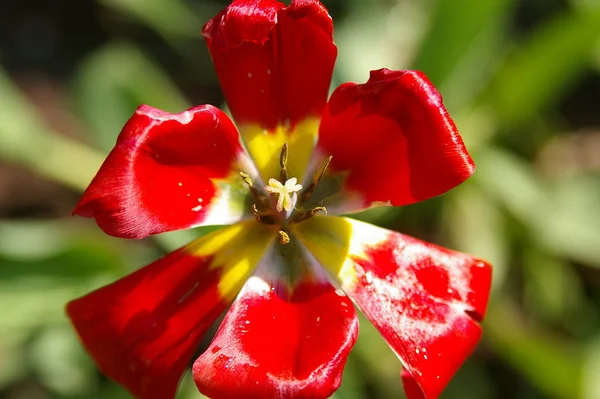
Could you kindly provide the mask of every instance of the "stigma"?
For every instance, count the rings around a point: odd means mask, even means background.
[[[291,211],[295,206],[298,199],[298,192],[302,191],[303,186],[297,183],[297,178],[293,177],[288,179],[282,184],[279,180],[272,178],[269,179],[268,183],[265,187],[265,191],[273,194],[278,195],[276,206],[277,211],[281,213],[284,209],[287,212]]]

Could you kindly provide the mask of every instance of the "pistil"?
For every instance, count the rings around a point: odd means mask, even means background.
[[[276,206],[277,211],[281,213],[284,209],[287,213],[292,210],[296,204],[298,198],[298,194],[296,194],[302,190],[302,185],[297,184],[297,178],[293,177],[285,181],[284,184],[273,178],[269,179],[268,185],[265,186],[265,190],[270,193],[278,195]]]

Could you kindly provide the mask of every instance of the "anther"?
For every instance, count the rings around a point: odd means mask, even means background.
[[[311,212],[311,216],[313,216],[320,212],[323,212],[326,216],[327,214],[327,210],[326,208],[322,206],[319,206],[312,209],[311,208],[310,214]]]
[[[254,216],[256,220],[260,222],[261,220],[261,216],[257,208],[256,204],[253,204],[252,207],[252,211]]]
[[[269,212],[260,212],[258,209],[256,204],[252,204],[252,211],[256,221],[267,224],[275,224],[276,221],[274,215]]]
[[[313,176],[311,183],[301,195],[300,198],[300,203],[304,203],[308,200],[323,177],[332,159],[332,155],[328,156],[324,162],[318,167]]]
[[[243,172],[239,172],[239,173],[241,177],[248,187],[253,196],[260,201],[263,202],[266,200],[266,197],[255,187],[251,178],[248,174]]]
[[[319,212],[323,212],[327,215],[327,210],[324,206],[319,206],[308,210],[297,213],[295,217],[294,218],[294,223],[298,223],[302,221],[306,220],[314,216]]]
[[[290,242],[290,238],[287,232],[283,231],[284,230],[279,230],[279,235],[280,243],[283,245],[285,245],[289,243]]]
[[[280,174],[280,181],[284,182],[288,180],[287,161],[288,163],[288,144],[284,142],[280,155],[280,165],[281,169]]]
[[[329,166],[333,156],[332,155],[328,156],[325,160],[320,166],[315,173],[313,177],[312,183],[316,185],[320,182],[325,173]]]
[[[253,183],[252,180],[248,174],[243,172],[239,172],[239,173],[243,180],[249,187],[253,187]]]

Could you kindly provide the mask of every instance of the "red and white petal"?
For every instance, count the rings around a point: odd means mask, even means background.
[[[228,7],[206,24],[203,33],[228,104],[238,126],[254,124],[263,129],[273,129],[287,121],[293,126],[308,116],[319,116],[325,105],[337,51],[332,39],[333,29],[332,21],[323,5],[318,0],[293,0],[289,6],[274,0],[234,0]]]
[[[247,190],[237,190],[235,185],[242,185],[241,179],[235,173],[247,157],[240,144],[237,130],[227,115],[215,107],[208,105],[197,106],[179,114],[171,114],[143,104],[125,125],[114,147],[74,210],[74,214],[95,218],[99,226],[108,234],[119,237],[140,238],[159,233],[201,225],[213,224],[227,224],[241,219],[244,214],[244,201]]]
[[[294,287],[291,292],[282,289],[285,284],[271,283],[261,277],[251,277],[226,316],[214,340],[206,352],[198,358],[193,367],[194,378],[200,391],[213,399],[238,398],[251,399],[274,398],[280,399],[327,398],[339,387],[345,362],[358,334],[358,321],[352,302],[326,282],[307,281]]]
[[[201,338],[206,331],[236,295],[273,240],[272,231],[252,221],[229,227],[206,236],[119,280],[67,304],[67,312],[83,344],[103,373],[126,388],[131,394],[140,399],[165,399],[174,398],[179,379],[188,365]],[[239,252],[231,253],[231,247],[237,248]]]
[[[473,173],[474,165],[452,120],[443,105],[441,95],[423,73],[416,71],[392,71],[383,69],[371,72],[370,80],[364,84],[346,83],[334,91],[321,120],[319,132],[318,152],[322,157],[333,156],[329,169],[330,176],[338,176],[343,179],[343,191],[336,198],[332,198],[332,208],[341,207],[340,211],[346,213],[382,204],[396,206],[405,205],[424,200],[443,193],[461,183]]]
[[[485,262],[464,254],[451,251],[398,233],[346,218],[326,217],[315,217],[297,225],[294,231],[295,235],[312,254],[328,271],[359,308],[373,323],[391,347],[397,354],[426,399],[437,398],[455,373],[474,349],[481,335],[481,329],[478,323],[484,316],[489,296],[491,281],[491,266]],[[417,399],[415,385],[407,384],[407,391],[410,399]]]

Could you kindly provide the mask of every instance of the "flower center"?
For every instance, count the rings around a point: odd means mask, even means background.
[[[287,244],[290,240],[287,225],[297,223],[307,219],[319,212],[327,212],[325,206],[319,206],[307,208],[304,207],[322,178],[331,160],[331,156],[317,169],[309,185],[303,189],[303,185],[299,184],[296,177],[289,177],[287,169],[288,147],[285,143],[282,148],[279,162],[281,167],[279,179],[270,178],[267,184],[261,189],[256,187],[248,174],[241,172],[239,173],[257,202],[252,205],[253,214],[258,222],[269,224],[276,224],[280,225],[279,236],[281,244]]]

